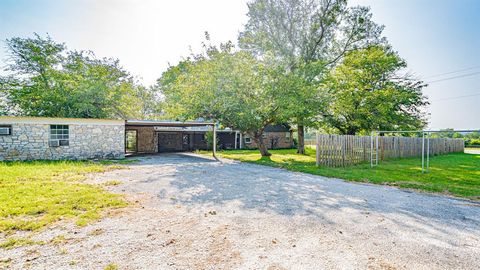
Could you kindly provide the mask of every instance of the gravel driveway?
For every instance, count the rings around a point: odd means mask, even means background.
[[[18,269],[102,269],[110,263],[117,265],[119,269],[480,269],[480,203],[412,192],[389,187],[353,183],[279,169],[227,160],[220,162],[192,155],[168,154],[141,158],[141,163],[130,165],[129,169],[113,171],[94,176],[90,181],[97,183],[119,179],[122,184],[108,188],[113,191],[126,194],[133,206],[113,212],[101,221],[83,228],[78,228],[68,224],[58,225],[38,235],[37,240],[48,239],[60,235],[65,239],[59,243],[2,251],[2,257],[12,258],[11,266]]]
[[[480,148],[466,148],[465,151],[465,153],[474,154],[480,154]]]

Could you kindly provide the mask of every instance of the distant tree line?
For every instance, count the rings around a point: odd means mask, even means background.
[[[432,132],[431,137],[436,138],[460,138],[465,140],[465,145],[468,146],[480,146],[480,131],[474,132],[468,132],[464,133],[458,132],[453,129],[445,129],[440,131],[443,131],[441,132],[433,133]]]

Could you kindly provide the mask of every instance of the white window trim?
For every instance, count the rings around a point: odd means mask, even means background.
[[[70,129],[69,125],[65,125],[59,124],[61,125],[57,125],[51,124],[49,130],[49,143],[50,147],[70,146]],[[58,131],[59,130],[67,130],[67,132],[65,135],[62,131],[62,134],[52,134],[53,129],[54,130]],[[58,128],[58,126],[66,126],[66,128]],[[51,127],[55,126],[55,128]],[[61,135],[60,137],[57,135]]]
[[[251,138],[249,137],[245,137],[244,139],[246,144],[250,144],[251,142]]]
[[[285,137],[287,142],[290,142],[291,139],[290,132],[286,132],[286,137]]]
[[[12,126],[10,125],[0,125],[0,129],[9,131],[6,133],[0,133],[0,136],[11,136],[13,132],[12,131]]]

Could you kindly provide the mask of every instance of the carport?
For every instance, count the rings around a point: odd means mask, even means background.
[[[125,146],[126,153],[133,153],[137,154],[150,153],[177,152],[199,150],[207,150],[207,143],[204,137],[206,132],[213,131],[213,156],[216,157],[217,144],[217,130],[215,122],[192,121],[188,122],[172,121],[129,120],[125,122]]]

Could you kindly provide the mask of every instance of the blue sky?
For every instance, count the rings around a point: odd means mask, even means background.
[[[393,46],[407,62],[411,71],[426,81],[431,81],[445,79],[457,76],[480,72],[480,1],[472,0],[429,0],[358,0],[351,3],[370,6],[372,11],[374,20],[378,23],[385,25],[385,35]],[[432,82],[425,90],[425,94],[430,97],[431,104],[428,109],[431,115],[430,119],[432,128],[480,129],[480,74],[438,82]],[[435,77],[430,76],[477,66],[477,68],[462,72]],[[449,99],[453,97],[464,96],[474,94],[479,95],[463,98]]]
[[[167,1],[145,0],[72,0],[68,1],[52,0],[0,0],[0,40],[17,36],[30,36],[34,31],[43,34],[48,32],[55,40],[65,42],[70,49],[86,49],[94,51],[98,56],[114,57],[119,58],[123,66],[147,84],[152,84],[162,73],[170,63],[174,64],[183,56],[187,56],[191,45],[195,51],[202,40],[204,31],[210,32],[214,42],[236,39],[238,33],[247,19],[245,15],[247,11],[246,0],[185,0]],[[480,0],[351,0],[350,5],[365,5],[371,7],[374,19],[377,23],[385,25],[385,35],[391,44],[408,63],[410,71],[426,81],[431,81],[480,72]],[[480,73],[471,76],[431,83],[425,90],[432,103],[428,108],[431,128],[480,129]],[[435,77],[430,76],[472,67],[477,67],[467,71]],[[1,64],[5,58],[5,50],[3,45],[0,50]],[[460,96],[470,97],[450,99]]]

